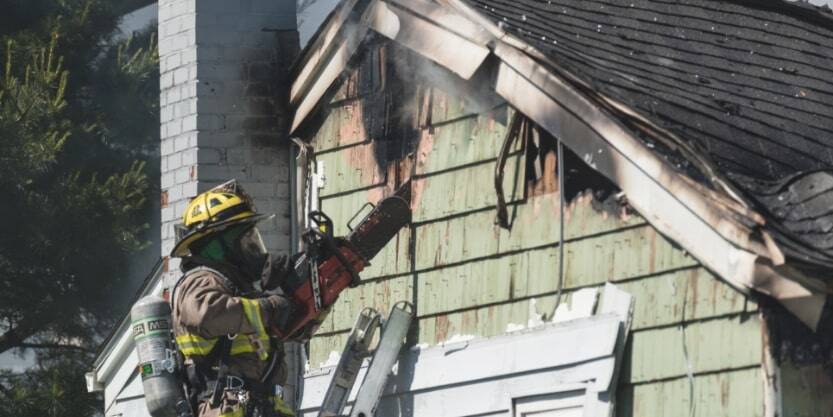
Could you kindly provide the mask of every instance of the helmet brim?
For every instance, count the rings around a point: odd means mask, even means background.
[[[229,227],[234,226],[250,224],[255,224],[265,220],[270,220],[274,218],[276,214],[255,214],[242,218],[233,218],[218,222],[204,228],[192,231],[183,236],[175,245],[170,254],[171,257],[182,257],[190,255],[190,248],[191,244],[204,237],[224,230]]]

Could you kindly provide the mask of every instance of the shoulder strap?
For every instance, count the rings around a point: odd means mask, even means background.
[[[227,362],[230,355],[232,340],[227,336],[221,336],[208,356],[206,362],[207,364],[218,362],[218,368],[216,376],[216,381],[213,387],[213,392],[211,393],[210,402],[212,408],[216,408],[221,404],[222,396],[225,386],[225,382],[228,371],[228,366]]]

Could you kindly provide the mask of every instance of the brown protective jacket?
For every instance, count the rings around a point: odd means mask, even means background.
[[[272,356],[277,355],[268,383],[282,386],[286,378],[286,369],[280,344],[270,343],[267,331],[283,316],[290,313],[285,299],[276,295],[266,296],[256,292],[251,288],[237,288],[225,277],[215,270],[207,268],[199,268],[188,273],[177,285],[173,295],[172,312],[174,332],[180,349],[187,359],[196,363],[203,361],[220,337],[234,337],[231,347],[231,355],[227,358],[228,374],[259,382],[269,371]],[[235,395],[226,394],[220,408],[211,409],[205,401],[199,405],[199,417],[232,416],[241,415]]]

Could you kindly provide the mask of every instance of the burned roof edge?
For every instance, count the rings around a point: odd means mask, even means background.
[[[824,302],[823,285],[809,285],[800,277],[792,277],[787,269],[779,267],[784,256],[760,226],[761,218],[727,187],[714,193],[707,193],[652,152],[615,115],[615,110],[589,95],[555,63],[542,60],[545,56],[527,43],[504,31],[480,13],[459,0],[444,0],[439,4],[423,0],[391,1],[372,0],[361,20],[364,29],[374,31],[410,49],[465,78],[485,62],[489,54],[499,59],[494,89],[514,107],[555,136],[560,137],[571,150],[588,158],[591,166],[612,180],[625,192],[633,206],[657,229],[685,248],[696,258],[723,279],[744,292],[755,290],[773,296],[811,328],[815,330]],[[341,39],[332,48],[348,55],[313,64],[326,67],[306,70],[329,74],[319,81],[312,94],[295,101],[302,103],[293,122],[293,132],[311,114],[324,94],[347,68],[347,63],[365,38],[363,34],[360,38]],[[471,49],[475,55],[460,54]],[[621,112],[629,107],[619,104]]]
[[[787,1],[785,0],[729,0],[733,3],[741,5],[745,7],[754,8],[767,11],[772,11],[788,15],[802,20],[806,22],[827,27],[833,30],[833,11],[828,5],[816,6],[806,1],[798,0]],[[715,2],[727,0],[711,0]]]

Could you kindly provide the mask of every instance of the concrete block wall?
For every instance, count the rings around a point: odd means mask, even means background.
[[[160,0],[159,5],[159,28],[161,129],[162,255],[167,257],[175,242],[174,228],[191,198],[217,184],[236,177],[254,198],[259,212],[277,214],[276,218],[260,227],[271,251],[286,252],[290,246],[289,140],[285,139],[290,117],[288,109],[288,68],[299,51],[294,0]],[[178,277],[179,259],[168,259],[166,279],[170,282]]]

